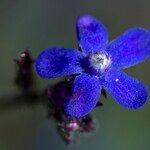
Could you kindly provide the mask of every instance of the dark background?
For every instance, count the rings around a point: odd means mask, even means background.
[[[114,38],[130,27],[140,26],[149,29],[150,27],[150,0],[66,0],[0,0],[0,101],[3,101],[2,97],[6,95],[8,96],[17,91],[17,89],[13,84],[15,65],[12,58],[16,58],[23,49],[29,47],[35,58],[40,51],[47,47],[52,46],[77,47],[75,28],[75,20],[78,15],[89,14],[93,15],[100,19],[106,26],[110,34],[110,41]],[[149,102],[141,109],[137,111],[130,111],[122,108],[113,101],[111,97],[108,97],[108,101],[101,98],[105,105],[99,109],[94,110],[92,113],[97,120],[98,127],[91,135],[77,135],[78,144],[71,147],[70,149],[75,150],[77,149],[88,150],[150,150],[150,104]],[[46,119],[46,108],[40,104],[32,107],[28,107],[0,108],[0,150],[60,150],[67,149],[67,147],[56,133],[54,121]],[[149,60],[141,64],[127,70],[126,71],[131,75],[141,80],[147,84],[148,89],[150,92],[150,60]],[[48,80],[44,81],[38,77],[37,85],[40,89],[46,84],[52,82]]]

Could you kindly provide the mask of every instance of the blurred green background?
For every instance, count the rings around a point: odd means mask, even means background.
[[[12,59],[17,57],[23,49],[29,47],[35,58],[39,52],[45,48],[50,46],[77,47],[75,28],[75,20],[77,16],[84,14],[90,14],[95,16],[101,20],[107,27],[110,34],[110,40],[114,38],[130,27],[139,26],[150,29],[150,0],[66,0],[0,0],[0,82],[0,102],[5,94],[8,96],[13,92],[17,92],[17,88],[13,84],[15,65]],[[77,135],[78,144],[70,147],[70,149],[75,150],[77,149],[88,150],[150,150],[150,101],[141,109],[137,111],[130,111],[122,108],[118,105],[109,96],[107,101],[102,98],[104,106],[99,109],[94,110],[92,113],[97,120],[98,128],[91,135]],[[0,150],[59,150],[68,149],[56,132],[53,120],[47,120],[46,115],[46,107],[39,105],[32,107],[19,107],[0,109]],[[147,86],[150,94],[150,60],[127,70],[126,71],[131,75],[143,81]],[[37,85],[40,89],[46,84],[52,82],[48,80],[44,81],[38,78]]]

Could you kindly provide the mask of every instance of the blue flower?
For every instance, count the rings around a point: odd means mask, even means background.
[[[139,108],[144,105],[146,101],[148,96],[146,87],[143,83],[129,76],[121,70],[137,64],[147,59],[150,55],[150,33],[148,30],[141,28],[133,28],[129,29],[120,36],[108,43],[108,34],[107,30],[103,24],[94,17],[89,15],[85,15],[78,18],[76,24],[77,35],[79,47],[81,48],[82,52],[78,50],[71,48],[60,48],[56,47],[52,48],[48,48],[41,53],[38,57],[36,61],[36,70],[40,77],[45,78],[55,78],[68,75],[77,74],[72,89],[72,96],[69,98],[66,97],[66,100],[64,104],[64,109],[67,114],[73,117],[80,117],[84,116],[90,112],[96,105],[99,99],[100,93],[103,86],[117,103],[126,108],[135,110]]]

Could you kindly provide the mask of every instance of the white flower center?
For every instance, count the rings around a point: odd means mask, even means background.
[[[103,73],[111,64],[111,59],[107,54],[102,52],[103,53],[99,53],[91,54],[89,58],[90,66],[91,67],[101,73]]]

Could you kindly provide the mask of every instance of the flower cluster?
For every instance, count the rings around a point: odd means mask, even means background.
[[[79,46],[82,52],[72,48],[66,48],[54,47],[45,49],[38,57],[36,60],[36,70],[40,77],[49,79],[69,75],[76,75],[72,88],[70,97],[69,95],[63,103],[64,110],[69,116],[74,117],[80,117],[84,116],[90,112],[96,105],[99,99],[100,93],[103,87],[111,95],[117,103],[126,108],[131,109],[137,109],[144,105],[146,101],[148,96],[147,91],[145,85],[141,82],[129,76],[121,70],[137,64],[147,59],[150,55],[150,32],[143,28],[132,28],[127,30],[123,34],[112,41],[108,44],[108,33],[106,27],[98,20],[94,17],[89,15],[85,15],[78,18],[76,24],[77,35]]]

